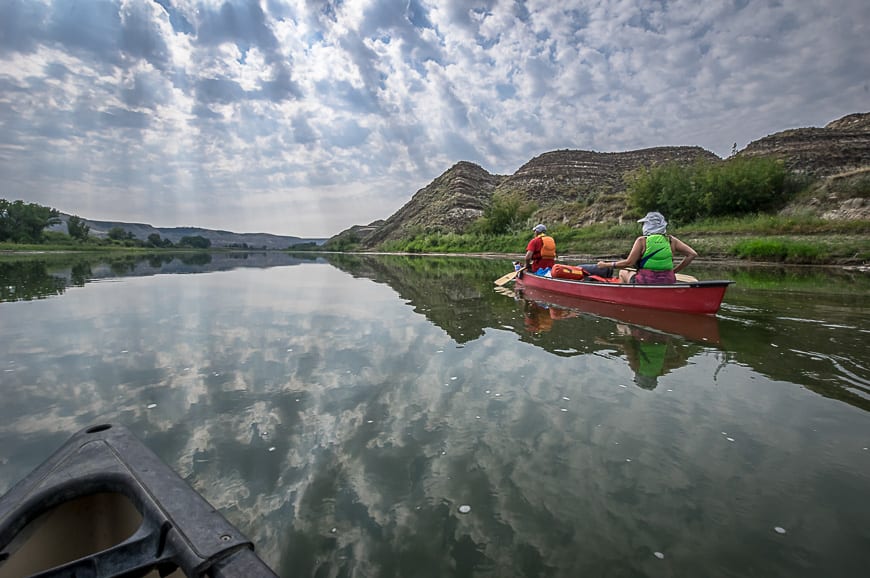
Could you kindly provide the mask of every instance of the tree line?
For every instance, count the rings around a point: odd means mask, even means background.
[[[42,243],[44,228],[61,223],[58,210],[32,203],[26,204],[22,200],[10,201],[0,198],[0,241],[9,241],[17,243]]]
[[[182,237],[177,244],[155,233],[149,234],[146,239],[140,240],[131,232],[121,227],[114,227],[108,231],[106,239],[91,237],[90,227],[83,219],[75,215],[70,216],[67,221],[67,233],[47,231],[49,227],[59,225],[62,221],[59,210],[34,203],[25,203],[21,200],[10,201],[6,199],[0,199],[0,242],[8,242],[20,244],[69,243],[100,245],[120,245],[134,247],[208,249],[212,242],[207,238],[199,235]]]

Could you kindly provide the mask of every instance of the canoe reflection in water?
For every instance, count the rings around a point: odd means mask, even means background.
[[[524,324],[527,331],[531,333],[540,333],[550,331],[553,327],[554,320],[576,317],[579,313],[569,310],[550,306],[530,300],[524,300],[523,308],[524,318]]]
[[[556,320],[584,316],[613,320],[615,328],[609,337],[596,336],[593,343],[621,352],[635,375],[635,383],[643,389],[654,389],[658,383],[658,378],[688,363],[688,359],[697,352],[697,346],[689,346],[687,340],[715,346],[720,342],[718,320],[715,316],[694,315],[612,304],[569,297],[538,290],[526,289],[514,294],[515,298],[522,301],[525,328],[532,334],[540,334],[551,330]]]

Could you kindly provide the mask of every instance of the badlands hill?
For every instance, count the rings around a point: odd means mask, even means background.
[[[636,169],[666,163],[690,164],[700,160],[723,162],[716,154],[699,147],[658,147],[624,152],[606,153],[578,150],[561,150],[544,153],[530,160],[511,175],[496,175],[473,163],[463,161],[457,163],[425,187],[416,192],[404,206],[387,218],[368,225],[354,226],[327,241],[327,246],[352,244],[371,249],[386,241],[401,239],[419,231],[461,232],[482,215],[496,193],[512,193],[539,206],[534,219],[550,223],[559,222],[575,226],[618,220],[626,215],[626,191],[625,176]],[[781,159],[789,170],[818,180],[818,197],[800,201],[827,218],[870,218],[870,191],[866,191],[870,166],[870,113],[849,114],[821,128],[810,127],[786,130],[752,142],[735,155],[742,157],[768,157]],[[856,178],[859,184],[849,198],[828,194],[827,181]]]

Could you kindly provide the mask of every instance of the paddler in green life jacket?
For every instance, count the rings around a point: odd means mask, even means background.
[[[526,268],[529,272],[538,274],[538,270],[543,274],[546,269],[550,269],[555,265],[556,251],[556,247],[554,239],[546,234],[546,226],[542,224],[538,224],[532,229],[536,236],[528,243],[525,258],[525,264]]]
[[[696,251],[676,237],[666,234],[667,222],[662,214],[657,212],[651,212],[637,221],[643,224],[643,235],[636,239],[630,252],[626,259],[612,262],[598,261],[598,267],[636,267],[638,272],[623,270],[619,272],[620,281],[624,283],[651,284],[672,284],[676,282],[675,274],[686,268],[697,255]],[[684,255],[682,261],[674,267],[674,254]]]

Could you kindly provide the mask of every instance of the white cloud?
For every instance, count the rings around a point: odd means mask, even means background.
[[[760,0],[714,3],[613,0],[595,3],[485,1],[355,0],[346,2],[100,1],[75,11],[64,1],[37,3],[14,0],[0,5],[0,127],[0,175],[6,185],[3,197],[42,203],[91,218],[148,222],[158,226],[185,225],[308,236],[329,236],[351,225],[386,217],[439,174],[460,160],[470,160],[495,173],[509,173],[537,154],[559,148],[615,151],[659,145],[699,145],[723,155],[770,133],[800,126],[819,126],[848,113],[867,111],[870,40],[866,30],[870,7],[865,1],[768,3]]]

